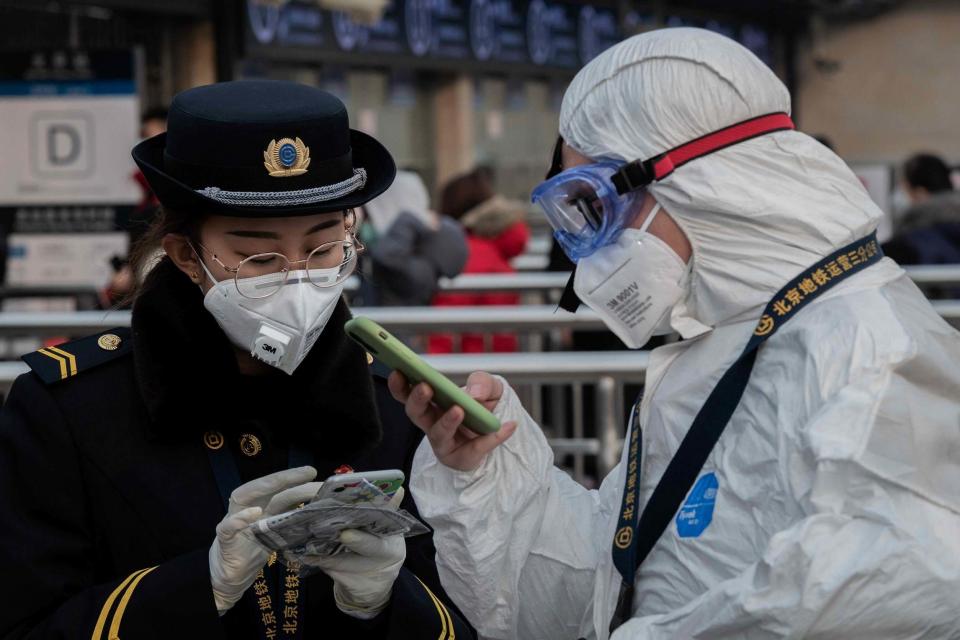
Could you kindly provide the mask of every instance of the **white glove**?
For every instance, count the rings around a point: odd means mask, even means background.
[[[338,609],[350,616],[361,619],[373,619],[389,604],[393,585],[405,560],[406,545],[402,534],[382,538],[359,530],[348,529],[341,532],[340,541],[347,550],[331,556],[310,556],[305,559],[306,564],[319,568],[334,580],[334,595]],[[388,506],[397,509],[403,497],[404,489],[400,488]]]
[[[278,472],[253,480],[235,489],[231,494],[227,514],[216,528],[216,537],[209,551],[210,575],[214,598],[218,610],[221,616],[234,605],[255,580],[258,573],[269,557],[269,553],[251,538],[241,532],[254,522],[261,518],[285,512],[310,499],[316,494],[322,483],[309,481],[316,477],[317,471],[312,467],[306,466]]]

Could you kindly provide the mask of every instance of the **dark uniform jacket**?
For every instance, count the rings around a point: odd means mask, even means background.
[[[389,395],[384,380],[371,374],[366,354],[345,337],[341,327],[350,314],[342,301],[316,344],[294,375],[243,376],[238,373],[233,349],[203,304],[200,290],[166,260],[152,272],[134,308],[132,326],[25,356],[34,371],[17,378],[0,416],[0,638],[257,638],[272,627],[276,638],[297,637],[283,629],[283,596],[274,591],[270,609],[252,588],[223,618],[218,616],[210,585],[208,552],[225,509],[211,465],[208,447],[229,447],[244,482],[287,467],[290,447],[311,452],[321,480],[346,463],[358,471],[400,468],[409,476],[412,456],[422,436]],[[434,562],[435,552],[429,534],[407,539],[407,557],[386,611],[370,622],[343,615],[335,606],[330,578],[320,572],[301,579],[303,611],[298,632],[302,638],[470,638],[474,635],[441,590]],[[408,492],[402,506],[416,515],[416,508]]]

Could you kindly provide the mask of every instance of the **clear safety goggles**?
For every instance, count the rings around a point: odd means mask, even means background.
[[[532,194],[532,201],[543,210],[554,231],[554,235],[564,251],[574,262],[593,253],[600,248],[615,241],[620,232],[633,221],[639,209],[638,204],[642,199],[644,191],[640,190],[619,194],[611,179],[621,170],[621,165],[610,162],[599,162],[593,164],[577,166],[559,173],[536,188]]]
[[[622,163],[603,161],[561,171],[561,139],[554,150],[553,165],[547,179],[532,192],[532,201],[542,209],[554,230],[554,236],[569,258],[575,262],[614,242],[622,231],[634,220],[647,186],[670,175],[676,169],[693,160],[738,143],[772,132],[794,129],[794,124],[787,113],[772,113],[747,120],[713,132],[648,159]]]

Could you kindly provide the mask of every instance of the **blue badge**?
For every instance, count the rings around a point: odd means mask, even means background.
[[[719,484],[714,471],[704,475],[698,479],[676,517],[677,532],[681,538],[692,537],[698,537],[707,529],[712,519]]]
[[[288,142],[282,145],[279,150],[279,159],[283,166],[290,167],[297,161],[297,151],[294,144]]]

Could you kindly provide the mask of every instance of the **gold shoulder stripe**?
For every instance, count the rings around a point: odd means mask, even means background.
[[[54,353],[58,354],[67,358],[69,363],[70,373],[71,376],[75,376],[77,373],[77,361],[75,356],[57,347],[49,347],[48,350]]]
[[[133,573],[123,580],[120,584],[107,598],[101,611],[90,640],[100,640],[104,629],[109,612],[114,602],[118,596],[127,586],[130,582],[148,569],[143,569]]]
[[[453,621],[445,605],[439,599],[429,588],[425,583],[417,577],[417,579],[423,587],[433,602],[436,609],[440,617],[442,629],[438,640],[455,640],[456,636]]]
[[[125,610],[134,591],[142,579],[158,567],[154,566],[139,573],[124,594],[119,603],[111,623],[108,634],[108,640],[119,640],[119,629]]]
[[[67,364],[66,359],[47,350],[42,348],[38,350],[38,352],[57,361],[60,367],[61,380],[66,379],[68,376]]]

